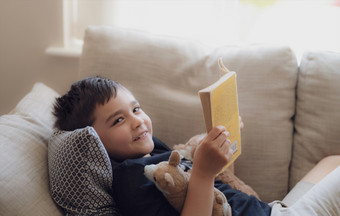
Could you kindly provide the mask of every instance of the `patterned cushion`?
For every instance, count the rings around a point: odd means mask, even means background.
[[[49,142],[48,153],[48,159],[51,195],[55,202],[65,210],[67,214],[96,215],[118,215],[113,198],[109,195],[112,191],[112,180],[113,180],[111,163],[107,153],[95,130],[91,126],[73,131],[55,131]]]

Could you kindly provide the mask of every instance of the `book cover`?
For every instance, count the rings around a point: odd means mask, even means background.
[[[230,134],[229,138],[231,142],[230,150],[234,152],[231,160],[228,163],[222,170],[222,171],[232,164],[237,158],[241,153],[241,138],[239,120],[239,116],[238,97],[237,90],[236,73],[228,70],[223,64],[221,57],[218,62],[220,71],[222,75],[216,82],[209,86],[199,91],[203,112],[207,133],[214,127],[219,125],[223,125]]]

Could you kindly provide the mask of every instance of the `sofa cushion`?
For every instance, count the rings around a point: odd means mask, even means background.
[[[38,82],[34,86],[32,91],[30,91],[16,106],[10,113],[15,114],[19,114],[23,116],[29,116],[34,117],[35,121],[47,128],[52,129],[54,122],[54,118],[51,113],[52,111],[52,104],[54,104],[55,99],[58,95],[54,90],[42,83]]]
[[[87,127],[82,129],[78,129],[73,131],[60,131],[56,130],[49,142],[48,153],[48,159],[50,179],[50,185],[51,195],[55,202],[60,206],[68,213],[72,215],[116,215],[113,198],[109,195],[112,193],[112,169],[109,157],[95,130],[91,127]]]
[[[294,135],[294,150],[291,170],[290,189],[315,165],[323,158],[330,155],[340,154],[340,84],[340,53],[330,52],[308,52],[303,55],[299,71],[297,94],[297,100],[295,126],[296,131]]]
[[[47,141],[52,132],[52,126],[54,122],[54,118],[51,113],[52,102],[59,95],[53,90],[41,83],[36,83],[33,88],[32,91],[25,96],[12,111],[11,114],[0,116],[0,162],[1,166],[0,177],[0,191],[1,215],[63,215],[51,198],[49,193],[47,163]]]
[[[283,198],[287,191],[288,185],[288,171],[291,158],[293,126],[292,119],[295,109],[295,93],[297,73],[297,65],[295,56],[289,47],[256,45],[247,47],[228,46],[215,48],[203,46],[202,44],[183,39],[154,35],[139,31],[112,27],[89,27],[85,35],[83,53],[80,62],[80,73],[81,77],[100,75],[119,81],[134,93],[135,97],[139,100],[145,112],[150,115],[153,122],[154,134],[170,146],[180,143],[184,143],[192,136],[205,131],[204,121],[199,98],[197,92],[217,80],[219,76],[217,60],[222,56],[224,64],[232,71],[236,71],[238,77],[239,102],[240,112],[246,127],[242,132],[242,154],[236,162],[236,174],[258,192],[264,201],[270,201]]]

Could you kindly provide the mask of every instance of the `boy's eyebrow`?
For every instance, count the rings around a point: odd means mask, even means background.
[[[106,119],[105,123],[107,123],[113,118],[123,112],[123,111],[124,110],[120,109],[118,110],[112,114]],[[130,102],[130,106],[135,106],[133,105],[139,104],[137,100],[134,100]]]
[[[122,112],[122,110],[119,110],[117,111],[112,114],[106,119],[105,123],[107,123],[113,118]]]

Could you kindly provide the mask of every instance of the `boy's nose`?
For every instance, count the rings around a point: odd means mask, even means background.
[[[133,128],[137,128],[143,124],[144,123],[144,119],[139,116],[134,116],[133,121]]]

